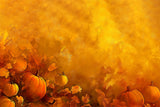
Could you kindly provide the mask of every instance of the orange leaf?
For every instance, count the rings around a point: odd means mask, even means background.
[[[53,63],[48,67],[48,71],[52,71],[56,69],[57,68],[55,63]]]
[[[105,93],[99,89],[95,89],[95,90],[99,96],[101,96],[105,97]]]
[[[61,89],[60,93],[64,93],[64,95],[66,95],[72,92],[68,89],[70,88],[66,88],[62,90]]]
[[[5,67],[7,69],[12,69],[12,67],[11,63],[7,63]]]
[[[19,104],[23,104],[24,100],[22,96],[16,96],[17,100]]]
[[[9,74],[9,71],[7,69],[3,68],[1,68],[0,71],[0,76],[3,77],[8,78]]]
[[[93,107],[89,104],[83,104],[85,105],[81,106],[82,107]]]
[[[89,99],[89,95],[87,94],[84,96],[82,96],[82,100],[84,103],[88,103],[90,100]]]
[[[79,98],[76,96],[74,96],[70,99],[73,99],[71,100],[77,103],[80,103]]]
[[[72,94],[77,94],[75,93],[81,92],[82,88],[80,86],[76,85],[77,86],[72,86],[71,90]]]

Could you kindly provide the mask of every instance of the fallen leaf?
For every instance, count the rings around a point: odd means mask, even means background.
[[[70,94],[72,92],[68,89],[70,88],[66,88],[60,91],[60,93],[63,93],[65,95]]]
[[[74,96],[70,99],[73,99],[71,100],[77,103],[80,103],[79,98],[76,96]]]
[[[48,67],[48,71],[52,71],[56,69],[57,68],[55,63],[53,63]]]
[[[7,69],[12,69],[12,67],[11,63],[7,63],[5,67]]]
[[[17,100],[19,104],[23,104],[24,100],[22,96],[16,96]]]
[[[89,104],[85,104],[80,107],[93,107]]]
[[[82,96],[82,102],[84,103],[88,103],[90,101],[89,96],[87,93],[85,96]]]
[[[80,86],[76,85],[77,86],[72,86],[71,90],[72,94],[77,94],[75,93],[81,92],[82,88]]]
[[[105,97],[105,93],[99,89],[95,89],[95,90],[99,96],[101,96]]]
[[[1,68],[0,71],[0,76],[3,77],[8,78],[9,74],[9,71],[7,69],[3,68]]]

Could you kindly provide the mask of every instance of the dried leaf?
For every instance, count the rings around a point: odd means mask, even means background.
[[[95,90],[99,96],[101,96],[105,97],[105,93],[99,89],[95,89]]]
[[[65,95],[70,94],[72,92],[68,89],[70,88],[66,88],[60,91],[60,93],[63,93]]]
[[[0,76],[3,77],[8,78],[9,74],[9,71],[7,69],[3,68],[1,68],[0,71]]]
[[[70,99],[73,99],[71,100],[77,103],[80,103],[79,98],[76,96],[74,96]]]
[[[62,98],[55,98],[55,104],[54,102],[53,107],[64,107],[64,102],[63,104]]]
[[[18,103],[19,104],[23,104],[24,100],[22,96],[16,96]]]
[[[5,67],[7,69],[12,69],[12,67],[11,63],[7,63]]]
[[[85,105],[81,106],[82,107],[93,107],[89,104],[83,104]]]
[[[72,94],[77,94],[75,93],[81,92],[82,88],[80,86],[76,85],[77,86],[72,86],[71,90]]]
[[[53,90],[55,87],[56,86],[52,83],[50,83],[48,87],[52,88]]]
[[[89,96],[87,93],[85,96],[82,96],[82,102],[84,103],[88,103],[90,101]]]
[[[122,107],[127,107],[125,102],[123,101],[121,101],[117,99],[113,99],[113,102],[109,105],[113,106]]]
[[[51,97],[48,99],[48,103],[52,104],[54,102],[55,98]]]
[[[48,67],[48,71],[52,71],[56,69],[57,68],[55,63],[53,63]]]

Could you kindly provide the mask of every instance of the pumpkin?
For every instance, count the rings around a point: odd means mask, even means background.
[[[59,86],[63,86],[67,84],[68,83],[68,79],[66,75],[62,74],[64,75],[56,75],[55,78],[55,84]]]
[[[8,83],[4,85],[3,92],[6,96],[11,97],[17,95],[17,94],[19,90],[19,88],[17,84],[16,83],[12,84]]]
[[[23,89],[23,96],[29,100],[31,100],[35,101],[39,100],[45,96],[46,92],[46,84],[45,80],[41,77],[36,76],[32,74],[29,72],[27,73],[25,73],[24,76],[24,85],[22,91]]]
[[[147,103],[156,103],[160,98],[160,93],[159,89],[155,86],[152,86],[152,83],[151,85],[144,88],[143,93],[144,98]]]
[[[23,58],[19,58],[17,59],[16,59],[13,65],[13,67],[16,72],[16,73],[20,73],[24,71],[27,67],[27,63]]]
[[[15,103],[16,102],[12,101],[6,97],[5,96],[1,96],[0,99],[0,107],[15,107]]]
[[[144,104],[144,99],[142,93],[141,95],[141,91],[140,93],[137,89],[135,89],[131,91],[129,90],[128,90],[124,93],[121,95],[121,100],[125,101],[129,107],[142,107]]]

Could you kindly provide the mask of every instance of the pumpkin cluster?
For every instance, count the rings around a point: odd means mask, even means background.
[[[0,60],[0,107],[160,107],[160,91],[158,87],[154,86],[152,81],[151,85],[145,84],[143,88],[129,88],[128,86],[126,90],[126,85],[124,81],[119,81],[117,88],[109,87],[111,88],[106,88],[107,85],[105,79],[105,75],[109,74],[111,69],[107,68],[107,69],[103,68],[99,75],[100,79],[98,79],[100,87],[94,89],[90,92],[83,90],[81,86],[77,84],[72,84],[72,82],[61,68],[57,65],[56,61],[49,60],[54,57],[43,56],[39,55],[36,50],[28,51],[24,54],[22,50],[19,56],[15,55],[14,50],[8,48],[0,50],[5,53],[1,56],[2,60]],[[119,94],[117,94],[110,92],[114,89],[121,90]]]
[[[156,86],[150,85],[148,86],[147,86],[142,90],[141,91],[136,89],[129,90],[131,89],[128,87],[127,86],[127,90],[121,93],[119,97],[111,99],[112,98],[106,97],[104,92],[100,90],[97,91],[97,93],[100,93],[98,99],[100,105],[104,107],[160,107],[160,91]]]

